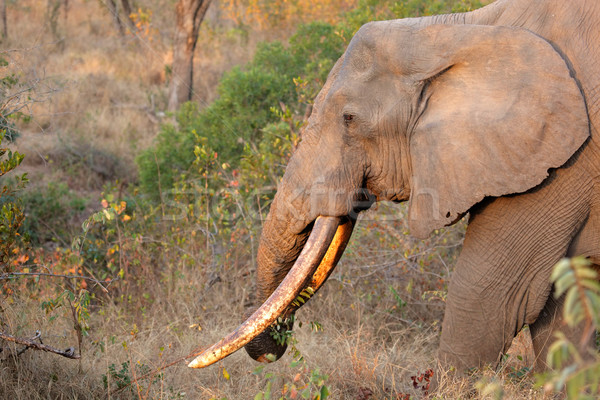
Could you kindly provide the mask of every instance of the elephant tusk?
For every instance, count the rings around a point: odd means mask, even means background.
[[[325,217],[321,216],[316,219],[310,236],[294,265],[277,288],[265,302],[243,323],[234,331],[196,357],[188,366],[192,368],[202,368],[210,365],[222,359],[240,349],[273,323],[299,294],[307,282],[307,277],[313,275],[328,251],[340,224],[340,217]],[[321,285],[333,268],[323,269],[316,280]],[[330,260],[338,259],[341,254],[337,255],[337,250]],[[347,228],[341,231],[346,232]]]
[[[312,288],[315,293],[318,290],[331,274],[345,250],[353,230],[356,221],[350,218],[346,218],[341,221],[333,238],[327,252],[316,269],[308,286]]]

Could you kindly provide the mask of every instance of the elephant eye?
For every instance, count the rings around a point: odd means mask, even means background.
[[[354,115],[345,113],[343,116],[344,121],[347,125],[354,119]]]

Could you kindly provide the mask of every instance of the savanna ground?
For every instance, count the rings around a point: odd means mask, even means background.
[[[421,242],[409,237],[402,206],[382,204],[362,216],[344,257],[324,288],[298,314],[295,349],[278,362],[261,368],[242,351],[205,370],[189,370],[181,359],[211,344],[236,327],[253,296],[254,260],[261,223],[287,159],[298,141],[306,110],[332,65],[359,26],[369,20],[467,10],[487,3],[474,1],[385,1],[328,0],[324,1],[232,0],[214,1],[203,23],[195,56],[194,98],[174,114],[166,113],[174,19],[174,1],[134,0],[136,28],[120,36],[103,0],[8,0],[8,37],[1,42],[2,75],[16,80],[4,83],[3,102],[22,90],[19,100],[25,107],[10,120],[18,136],[8,147],[26,155],[20,167],[1,179],[10,186],[25,172],[30,182],[15,194],[24,211],[17,237],[4,236],[0,307],[0,331],[29,339],[39,330],[44,343],[62,349],[72,346],[82,359],[72,360],[1,341],[0,364],[0,397],[16,399],[77,398],[191,398],[195,399],[312,398],[356,399],[421,398],[424,391],[414,387],[411,375],[418,377],[433,366],[448,281],[461,246],[464,221]],[[502,386],[507,399],[544,399],[527,370],[533,364],[526,331],[498,371],[483,371],[468,378],[443,380],[439,398],[493,398],[476,388]]]

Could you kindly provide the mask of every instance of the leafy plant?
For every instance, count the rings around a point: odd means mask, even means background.
[[[20,231],[25,220],[22,201],[17,195],[28,183],[27,173],[14,176],[12,180],[6,181],[0,186],[0,261],[4,267],[2,272],[11,272],[5,270],[10,264],[10,260],[20,253],[19,247],[23,245],[27,242],[27,236],[22,236]],[[3,177],[18,167],[24,159],[24,155],[18,152],[13,152],[9,147],[5,147],[1,144],[6,137],[10,140],[15,138],[14,128],[11,124],[7,124],[7,115],[2,113],[2,110],[7,103],[0,104],[0,177]],[[17,78],[4,77],[0,81],[3,85],[7,79],[15,79]]]
[[[274,325],[271,329],[270,334],[273,338],[280,346],[287,345],[295,345],[292,327],[295,319],[294,315],[293,315],[285,319],[279,317]]]
[[[269,400],[275,398],[280,400],[287,399],[297,399],[324,400],[328,398],[330,393],[327,384],[328,376],[321,373],[318,368],[311,369],[306,362],[298,349],[293,344],[290,352],[293,356],[293,360],[289,364],[289,369],[297,371],[292,381],[284,381],[279,394],[274,394],[273,390],[277,381],[279,381],[281,377],[273,373],[264,373],[264,365],[256,368],[253,373],[258,376],[262,376],[266,381],[265,389],[254,396],[254,400]]]
[[[556,339],[549,348],[547,359],[547,364],[554,370],[538,377],[538,382],[548,392],[565,390],[569,399],[596,399],[600,394],[600,358],[597,353],[587,354],[591,350],[589,345],[595,332],[600,326],[600,284],[598,280],[598,273],[592,266],[590,260],[584,257],[577,257],[570,259],[563,259],[554,268],[551,279],[554,284],[554,298],[561,299],[564,295],[563,318],[570,328],[583,323],[583,333],[579,343],[573,343],[561,332],[556,333]]]
[[[35,187],[23,192],[21,196],[23,207],[28,216],[23,225],[23,230],[29,235],[31,242],[35,245],[42,245],[48,242],[57,242],[65,246],[69,243],[60,241],[73,235],[74,231],[74,223],[84,210],[88,200],[74,193],[65,183],[52,181],[41,187]]]
[[[103,385],[105,389],[109,389],[109,382],[115,385],[117,389],[121,389],[127,387],[131,385],[131,377],[129,369],[129,362],[125,362],[120,365],[120,369],[119,367],[113,363],[109,365],[107,373],[102,376]]]

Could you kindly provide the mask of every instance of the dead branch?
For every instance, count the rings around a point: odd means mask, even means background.
[[[43,344],[41,340],[41,334],[38,330],[35,335],[32,339],[14,337],[14,336],[5,333],[0,331],[0,339],[4,340],[25,346],[28,348],[32,348],[38,350],[54,353],[70,359],[80,359],[80,355],[76,354],[74,348],[70,347],[64,350],[60,350],[50,346]],[[39,343],[35,341],[35,340],[39,340]]]
[[[80,275],[69,275],[48,273],[36,272],[12,272],[10,273],[5,273],[0,275],[0,280],[5,280],[12,279],[19,276],[27,276],[50,277],[58,278],[77,279],[81,279],[90,281],[94,283],[100,287],[105,293],[109,293],[107,289],[103,284],[109,284],[117,278],[102,282],[92,277]]]

